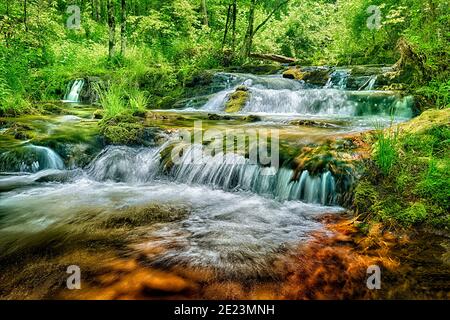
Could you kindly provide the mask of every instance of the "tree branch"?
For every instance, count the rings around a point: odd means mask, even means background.
[[[286,1],[281,2],[269,15],[266,19],[257,26],[253,33],[254,34],[256,34],[258,30],[266,24],[270,19],[281,7],[289,2],[289,0],[284,0]]]

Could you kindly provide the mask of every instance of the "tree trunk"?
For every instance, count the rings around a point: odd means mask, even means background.
[[[241,53],[242,57],[246,58],[250,55],[252,44],[254,33],[254,16],[255,12],[256,0],[251,0],[250,5],[250,7],[248,15],[248,23],[246,32]]]
[[[126,6],[126,0],[121,0],[121,53],[124,57],[125,54],[126,48],[126,21],[127,17]]]
[[[96,21],[99,22],[101,17],[101,7],[100,0],[95,0],[96,12]]]
[[[225,28],[224,35],[222,43],[222,50],[224,47],[226,42],[226,38],[228,33],[230,18],[231,10],[232,6],[230,4],[228,7],[226,22]]]
[[[256,0],[251,0],[250,8],[249,12],[248,21],[248,25],[241,54],[245,58],[249,57],[251,50],[254,36],[271,18],[281,7],[289,2],[289,0],[287,0],[280,2],[260,24],[254,29],[254,15],[256,3]]]
[[[108,16],[109,36],[109,58],[111,59],[115,54],[115,13],[114,0],[108,0],[107,7],[108,5]]]
[[[99,14],[98,1],[100,0],[91,0],[91,6],[92,18],[93,20],[98,22],[99,18]]]
[[[206,26],[208,26],[208,15],[207,11],[206,0],[201,0],[201,8],[203,16],[203,24]]]
[[[237,0],[234,0],[233,4],[232,23],[232,50],[234,56],[236,44],[236,27],[237,9]]]

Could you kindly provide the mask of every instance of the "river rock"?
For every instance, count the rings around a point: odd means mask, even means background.
[[[306,81],[304,82],[315,85],[323,86],[327,83],[330,78],[330,75],[332,71],[329,67],[311,67],[302,69],[298,67],[291,67],[282,74],[284,78]]]
[[[303,74],[299,67],[292,67],[287,70],[283,72],[283,78],[298,80],[302,80],[303,78]]]
[[[290,124],[298,126],[308,126],[312,127],[329,128],[333,128],[337,127],[336,125],[322,121],[308,120],[304,119],[306,120],[295,120],[290,122]]]
[[[239,112],[245,105],[250,97],[250,94],[247,87],[243,85],[237,87],[235,91],[229,97],[227,103],[226,101],[225,111],[229,113]]]

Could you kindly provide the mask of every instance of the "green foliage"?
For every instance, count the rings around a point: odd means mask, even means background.
[[[441,108],[450,107],[450,80],[442,81],[436,80],[432,80],[424,86],[419,88],[417,91],[417,93],[421,94],[427,98],[431,101],[434,101],[436,107]]]
[[[400,212],[396,218],[401,221],[402,221],[403,224],[408,225],[418,224],[419,223],[424,222],[427,217],[427,213],[426,206],[422,203],[418,202],[410,204],[406,209],[405,209]]]
[[[412,121],[411,128],[416,128],[415,132],[407,131],[396,133],[395,143],[387,143],[389,150],[392,148],[396,155],[388,170],[380,164],[380,160],[374,155],[374,159],[377,167],[367,167],[367,173],[355,188],[354,206],[356,211],[371,219],[408,226],[422,223],[441,228],[450,229],[450,191],[448,187],[450,183],[450,127],[448,123],[448,109],[433,112],[433,116],[425,113]],[[422,118],[427,119],[432,118],[436,119],[434,124],[422,127],[424,123]],[[376,133],[376,138],[380,138],[380,133]]]
[[[109,85],[107,89],[98,89],[99,96],[100,100],[100,103],[105,111],[105,117],[113,117],[121,113],[129,111],[126,104],[124,100],[124,88],[120,85],[114,83]]]

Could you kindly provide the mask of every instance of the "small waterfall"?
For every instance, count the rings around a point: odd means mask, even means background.
[[[363,90],[372,91],[376,83],[377,79],[377,75],[371,75],[368,80],[359,88],[359,91]]]
[[[157,178],[164,178],[179,183],[205,185],[227,191],[247,191],[280,200],[301,200],[305,202],[329,205],[336,203],[335,179],[330,172],[325,172],[316,176],[311,176],[308,171],[303,171],[298,181],[293,179],[295,174],[293,170],[286,168],[277,169],[252,163],[246,157],[233,153],[219,153],[212,156],[205,153],[202,145],[194,145],[187,147],[180,159],[169,168],[164,165],[171,161],[164,157],[170,157],[171,153],[166,151],[174,144],[174,139],[157,148],[143,148],[137,149],[129,147],[117,146],[108,147],[97,156],[87,168],[88,175],[99,181],[109,181],[133,183],[146,183]],[[193,161],[195,156],[197,161]]]
[[[109,180],[118,182],[143,183],[152,180],[158,172],[160,160],[159,151],[166,146],[164,145],[160,148],[142,148],[138,149],[122,146],[110,146],[103,150],[92,162],[87,169],[87,173],[96,180],[101,181]]]
[[[201,145],[194,145],[183,154],[179,164],[174,165],[171,172],[173,179],[178,182],[193,184],[207,185],[229,191],[250,191],[262,195],[273,197],[279,200],[300,200],[310,203],[319,203],[325,205],[334,204],[336,199],[335,184],[334,177],[328,171],[316,176],[311,176],[307,170],[303,171],[300,177],[297,181],[293,180],[294,174],[293,170],[286,168],[281,168],[277,170],[275,168],[261,167],[260,165],[251,163],[250,160],[240,155],[232,153],[225,154],[221,153],[211,156],[203,154],[201,161],[192,162],[192,160],[195,154],[203,153]]]
[[[285,89],[281,90],[251,88],[251,97],[249,101],[242,111],[253,113],[257,112],[270,113],[312,114],[331,114],[352,115],[354,111],[354,104],[348,100],[344,91],[333,89],[305,89],[294,91]]]
[[[346,89],[348,77],[349,77],[349,71],[347,70],[336,70],[331,74],[329,79],[327,83],[324,87],[325,89],[329,89],[331,88],[343,90]]]
[[[64,169],[64,163],[60,156],[50,148],[41,146],[36,146],[30,144],[14,150],[8,151],[0,155],[0,170],[7,172],[35,172],[46,169],[56,169],[60,170]]]
[[[71,102],[79,102],[79,96],[82,89],[84,85],[84,79],[78,79],[74,81],[70,83],[69,83],[64,97],[64,101]]]
[[[240,85],[245,85],[249,90],[250,98],[239,113],[288,114],[328,117],[333,116],[351,117],[356,116],[386,116],[394,112],[395,116],[409,119],[412,115],[412,105],[411,98],[390,92],[374,91],[377,80],[377,75],[352,77],[349,69],[340,69],[333,72],[327,84],[322,88],[315,88],[300,81],[282,78],[280,75],[260,76],[241,74],[236,75],[233,87],[225,89],[213,95],[200,109],[210,112],[224,112],[226,103],[231,93]],[[349,91],[349,87],[355,89]]]

